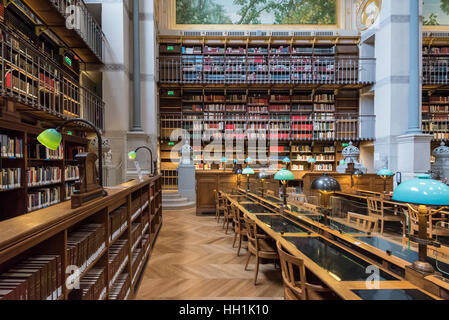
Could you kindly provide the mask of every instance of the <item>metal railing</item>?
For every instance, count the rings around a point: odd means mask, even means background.
[[[423,60],[423,84],[442,84],[444,85],[449,83],[449,59],[444,57],[424,57]]]
[[[99,128],[104,129],[104,111],[105,105],[101,98],[94,93],[79,85],[79,81],[65,71],[46,54],[40,51],[20,37],[8,31],[6,27],[0,25],[1,46],[0,51],[0,91],[2,96],[16,100],[25,105],[63,119],[68,119],[81,117],[92,122]]]
[[[239,115],[239,120],[230,117],[216,118],[215,120],[205,119],[203,115],[184,115],[164,114],[160,115],[161,127],[160,137],[165,140],[170,140],[174,129],[185,129],[190,137],[208,141],[211,136],[217,136],[223,139],[227,137],[235,139],[255,139],[259,138],[298,141],[352,141],[375,140],[375,115],[342,114],[326,113],[319,113],[282,115],[282,116],[272,114],[262,119],[248,113]]]
[[[182,56],[170,56],[158,58],[159,76],[158,83],[167,84],[271,84],[275,83],[292,84],[372,84],[375,80],[375,59],[369,58],[337,58],[333,56],[325,57],[294,56],[290,57],[276,56],[236,56],[194,55],[184,55]]]
[[[423,116],[422,123],[422,129],[423,133],[433,135],[433,139],[439,141],[445,141],[449,139],[449,120],[446,114],[441,114],[443,115],[437,116],[427,115]]]
[[[71,15],[75,15],[75,23],[74,28],[87,45],[99,60],[103,61],[103,45],[106,40],[101,27],[90,13],[82,0],[50,0],[53,6],[67,19]],[[69,10],[75,6],[78,9],[74,11]]]

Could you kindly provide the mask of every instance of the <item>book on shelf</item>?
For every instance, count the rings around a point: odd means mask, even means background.
[[[123,231],[127,228],[127,207],[123,206],[119,208],[110,213],[110,228],[109,233],[110,237],[110,241],[112,241]]]
[[[430,96],[429,98],[429,102],[432,103],[449,103],[449,96]]]
[[[34,255],[26,259],[20,261],[0,275],[0,300],[56,300],[62,296],[63,275],[62,268],[62,259],[60,255]]]
[[[335,98],[335,95],[333,94],[319,94],[315,95],[315,100],[313,101],[323,103],[333,102]]]
[[[38,143],[33,147],[30,145],[28,149],[28,156],[30,159],[47,160],[63,160],[64,150],[62,143],[57,150],[53,150],[49,149],[42,145]]]
[[[28,212],[34,211],[54,205],[61,201],[60,196],[60,191],[58,187],[53,188],[46,188],[34,190],[28,192]]]
[[[331,164],[315,164],[314,166],[314,170],[317,171],[328,171],[328,172],[333,170],[333,165]]]
[[[70,200],[75,191],[75,183],[73,182],[69,183],[65,183],[65,200]]]
[[[67,166],[66,166],[64,170],[65,172],[65,180],[75,180],[79,179],[79,167],[77,166],[69,165]]]
[[[326,154],[319,154],[321,155],[317,155],[316,158],[317,161],[335,161],[335,157],[334,155]]]
[[[31,167],[27,169],[27,182],[29,187],[39,186],[61,182],[61,169],[58,167]]]
[[[78,267],[80,272],[82,273],[98,258],[105,247],[105,238],[106,234],[105,225],[100,223],[92,223],[90,224],[85,224],[73,231],[69,232],[67,239],[67,245],[68,249],[67,256],[69,265],[76,266]],[[76,274],[72,274],[66,282],[71,283],[77,281]]]
[[[109,300],[125,300],[128,298],[130,290],[130,280],[129,275],[128,273],[124,273],[120,275],[119,275],[117,279],[113,285],[110,289],[109,296]]]
[[[23,158],[23,139],[15,137],[11,137],[5,134],[0,134],[1,156],[1,157],[6,158]]]
[[[128,261],[128,252],[129,248],[127,239],[118,239],[110,246],[109,251],[108,261],[109,265],[109,274],[108,279],[110,279],[109,286],[113,285],[117,279],[120,274],[126,266],[126,262]]]
[[[0,183],[0,190],[9,190],[19,188],[21,187],[21,175],[22,169],[20,168],[3,168],[2,170],[1,168]]]
[[[292,152],[298,152],[307,153],[311,153],[312,151],[311,146],[309,145],[292,145]]]
[[[79,281],[79,289],[74,288],[69,295],[69,300],[103,300],[106,296],[106,272],[105,267],[96,267],[88,271]]]

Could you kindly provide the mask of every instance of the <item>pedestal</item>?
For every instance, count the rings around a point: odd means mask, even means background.
[[[196,188],[195,167],[193,164],[179,164],[177,171],[178,171],[178,192],[181,196],[186,198],[190,201],[196,202]]]
[[[427,173],[430,169],[430,153],[432,136],[424,134],[406,134],[396,138],[397,143],[398,157],[398,171],[402,172],[402,181],[414,178],[416,174],[423,173]]]

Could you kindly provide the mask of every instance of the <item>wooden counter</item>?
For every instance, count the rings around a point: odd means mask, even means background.
[[[354,185],[355,186],[351,187],[351,174],[329,173],[328,175],[336,179],[339,183],[341,187],[342,192],[352,193],[357,189],[365,190],[375,192],[383,192],[384,184],[384,180],[375,174],[365,174],[359,177],[353,176]],[[313,181],[324,174],[321,172],[313,172],[301,173],[295,172],[295,177],[302,182],[304,195],[305,194],[309,196],[315,193],[310,188]],[[389,177],[387,180],[386,187],[387,192],[393,191],[393,177]]]
[[[31,254],[53,254],[62,256],[62,267],[63,273],[68,265],[67,248],[67,236],[73,228],[87,221],[104,224],[107,232],[105,241],[106,249],[98,260],[106,267],[106,273],[108,269],[107,256],[111,238],[110,229],[110,213],[121,207],[126,207],[127,219],[127,229],[123,231],[122,236],[132,244],[131,237],[131,224],[144,223],[148,227],[142,233],[142,237],[146,231],[150,240],[146,247],[142,247],[142,243],[136,243],[136,248],[140,248],[144,254],[141,261],[132,264],[132,253],[130,245],[128,263],[126,267],[130,275],[131,279],[136,278],[131,283],[131,297],[135,294],[137,280],[157,237],[158,232],[162,224],[162,211],[161,176],[146,178],[142,181],[134,180],[115,187],[107,188],[108,196],[90,202],[79,208],[71,209],[70,202],[66,202],[5,221],[0,222],[0,273],[4,272]],[[68,299],[68,290],[63,286],[63,299]],[[108,294],[110,288],[106,286]]]
[[[198,170],[196,173],[196,189],[197,215],[200,215],[204,213],[215,213],[215,201],[214,190],[223,191],[229,191],[237,188],[238,177],[232,171],[214,170]],[[252,188],[256,188],[260,187],[260,180],[256,178],[255,174],[250,177],[250,183]],[[265,188],[274,191],[277,189],[278,183],[268,180],[265,183]],[[241,180],[241,187],[246,189],[247,181],[247,177],[242,175],[240,178]],[[255,169],[256,174],[258,173]]]

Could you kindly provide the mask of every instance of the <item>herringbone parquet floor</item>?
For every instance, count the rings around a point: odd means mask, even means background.
[[[247,250],[242,248],[239,258],[236,254],[237,248],[232,248],[233,236],[232,230],[226,236],[221,226],[216,223],[215,216],[195,216],[195,209],[178,211],[164,211],[164,222],[155,247],[144,272],[136,299],[141,300],[175,300],[230,299],[283,299],[283,288],[281,274],[279,268],[275,269],[273,263],[261,264],[257,286],[253,285],[254,267],[254,256],[251,261],[247,272],[245,268]]]

